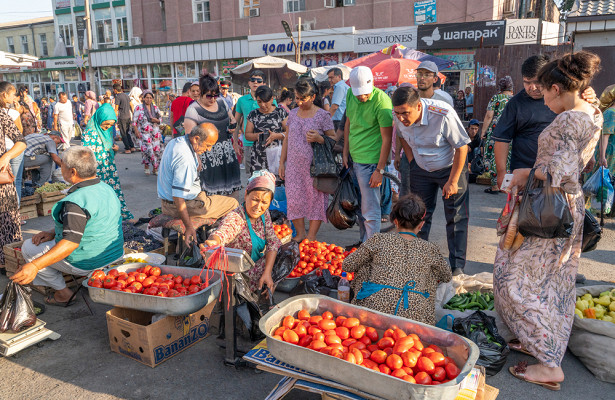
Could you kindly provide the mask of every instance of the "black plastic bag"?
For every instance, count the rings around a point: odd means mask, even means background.
[[[335,157],[333,153],[333,148],[335,144],[334,140],[325,135],[323,144],[317,143],[311,143],[313,152],[313,159],[310,168],[310,176],[314,178],[317,177],[337,177],[339,172],[339,167],[335,160]]]
[[[342,196],[349,195],[346,199],[347,204],[350,208],[352,200],[350,196],[352,193],[350,187],[346,184],[349,182],[352,186],[352,182],[348,174],[343,176],[343,177],[335,193],[332,201],[327,208],[326,213],[327,218],[332,225],[338,229],[342,230],[352,228],[357,221],[357,216],[355,210],[346,210],[342,205]],[[352,190],[356,190],[353,185]],[[354,193],[356,197],[356,191]]]
[[[592,215],[591,211],[586,209],[585,212],[583,232],[582,247],[582,252],[587,252],[591,251],[595,249],[602,236],[602,229],[599,224],[595,217]]]
[[[495,375],[503,368],[510,350],[506,342],[499,334],[495,322],[495,318],[488,316],[482,311],[477,311],[465,318],[455,318],[453,324],[453,332],[463,336],[473,341],[479,348],[480,354],[476,364],[485,367],[487,375]]]
[[[178,266],[193,268],[202,268],[204,261],[203,257],[201,253],[198,245],[196,242],[192,242],[182,253],[179,258],[178,262]]]
[[[302,276],[299,282],[295,288],[293,288],[289,294],[291,297],[306,294],[316,294],[329,295],[330,291],[337,288],[340,278],[337,276],[332,276],[328,270],[323,270],[323,276],[318,276],[315,274]]]
[[[273,224],[278,225],[284,224],[286,220],[286,214],[278,210],[269,210],[270,216]]]
[[[15,332],[19,332],[23,329],[34,325],[37,319],[31,297],[29,289],[13,282],[9,281],[2,297],[0,304],[0,332],[4,332],[8,330]]]
[[[275,285],[276,284],[284,279],[289,275],[300,260],[300,253],[299,244],[292,240],[291,241],[281,246],[278,251],[272,271],[272,279]]]
[[[524,194],[520,204],[518,225],[520,233],[525,237],[537,237],[549,239],[556,238],[569,238],[572,232],[574,221],[564,192],[560,189],[551,187],[551,176],[547,173],[547,181],[544,183],[534,178],[535,169],[532,169],[530,173]]]
[[[340,180],[337,189],[340,193],[339,201],[343,209],[350,212],[358,209],[359,205],[359,200],[357,190],[348,171],[341,174]]]

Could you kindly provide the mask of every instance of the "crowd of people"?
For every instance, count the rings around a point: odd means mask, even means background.
[[[0,185],[0,245],[21,240],[18,206],[22,165],[41,165],[35,185],[49,181],[54,162],[70,185],[67,197],[53,208],[54,232],[42,232],[23,244],[26,263],[12,278],[15,282],[44,284],[57,290],[46,302],[65,304],[73,297],[56,271],[84,274],[121,256],[121,221],[134,219],[126,204],[115,164],[115,126],[119,130],[126,155],[140,150],[145,173],[157,175],[157,191],[163,214],[182,221],[188,246],[196,240],[199,219],[221,221],[202,247],[222,245],[245,250],[257,265],[248,273],[252,290],[275,289],[271,274],[281,243],[275,234],[268,210],[276,191],[284,187],[287,203],[286,215],[297,231],[294,241],[316,240],[322,223],[326,221],[330,195],[318,190],[310,173],[314,145],[332,139],[338,145],[342,167],[350,172],[359,198],[360,247],[344,261],[343,270],[355,273],[353,303],[394,314],[401,290],[412,282],[417,294],[400,311],[400,315],[434,325],[434,299],[437,282],[446,282],[465,270],[470,212],[469,169],[479,159],[491,184],[486,193],[498,194],[505,174],[512,173],[511,186],[523,192],[530,174],[565,192],[574,220],[574,229],[569,238],[546,239],[528,236],[517,250],[497,250],[494,266],[495,308],[518,339],[510,345],[537,358],[538,364],[510,369],[514,376],[556,390],[564,377],[561,365],[571,328],[584,216],[584,199],[580,184],[584,171],[593,169],[593,162],[612,167],[615,89],[606,90],[605,124],[589,82],[600,67],[600,58],[583,50],[551,61],[543,55],[529,57],[521,66],[523,90],[515,94],[511,76],[501,77],[482,124],[474,116],[474,99],[470,88],[458,91],[456,100],[440,89],[438,65],[426,60],[417,67],[417,86],[403,84],[385,91],[375,88],[372,70],[363,66],[355,67],[346,81],[340,68],[330,68],[327,82],[319,86],[312,78],[299,78],[292,89],[282,89],[277,100],[262,71],[253,69],[249,77],[249,92],[237,99],[229,91],[230,83],[205,73],[196,81],[185,84],[181,96],[168,98],[169,117],[165,120],[150,91],[133,88],[127,96],[119,83],[97,103],[95,92],[87,92],[83,103],[60,92],[58,101],[42,99],[39,107],[24,90],[0,81],[0,171],[12,169],[16,180]],[[449,260],[428,240],[438,195],[443,198]],[[386,175],[396,169],[400,178],[399,197],[394,201]],[[75,127],[82,125],[81,146],[71,146]],[[390,219],[394,232],[381,234],[381,224]],[[241,169],[250,177],[242,192]],[[165,125],[172,127],[172,137],[164,138]],[[606,145],[597,146],[602,131]],[[45,125],[53,133],[43,134]]]

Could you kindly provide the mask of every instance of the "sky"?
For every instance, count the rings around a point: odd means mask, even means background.
[[[2,10],[0,13],[0,23],[24,20],[47,16],[52,16],[52,0],[2,0]]]

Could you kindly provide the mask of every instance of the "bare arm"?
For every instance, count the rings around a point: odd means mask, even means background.
[[[348,168],[349,156],[349,127],[350,123],[348,118],[347,117],[346,122],[344,128],[344,138],[343,157],[343,161],[344,167]]]
[[[58,167],[61,167],[62,161],[58,155],[51,153],[50,156],[54,162]]]
[[[481,136],[484,139],[486,137],[486,133],[493,119],[494,113],[492,110],[488,110],[485,116],[483,123],[482,131]]]
[[[339,107],[340,106],[336,104],[332,104],[328,110],[331,116],[332,117],[333,117]]]
[[[465,166],[467,160],[468,144],[456,149],[455,150],[453,164],[451,170],[449,178],[443,188],[443,195],[446,200],[452,195],[457,194],[459,189],[458,184],[459,179],[462,172]]]
[[[507,161],[510,144],[506,142],[500,142],[496,141],[494,145],[494,156],[496,164],[497,178],[498,187],[500,187],[503,181],[504,176],[507,172]]]
[[[282,150],[281,152],[279,169],[278,173],[281,179],[284,180],[285,178],[285,164],[287,157],[288,137],[288,133],[285,138],[283,140]]]
[[[57,131],[58,129],[58,114],[54,114],[53,119],[53,129]]]
[[[18,118],[14,120],[14,122],[20,132],[23,133],[23,126],[21,122],[21,118]]]
[[[176,208],[185,227],[185,234],[184,239],[186,244],[190,245],[193,240],[196,240],[196,232],[193,226],[187,210],[186,203],[185,199],[178,197],[173,197],[173,201]]]
[[[254,130],[254,126],[252,122],[248,120],[246,125],[246,129],[244,134],[246,139],[252,141],[257,141],[259,138],[259,133],[255,133]]]

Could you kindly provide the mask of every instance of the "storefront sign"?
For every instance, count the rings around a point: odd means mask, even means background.
[[[538,40],[538,33],[539,19],[506,19],[506,26],[505,45],[537,44]]]
[[[31,69],[63,69],[78,68],[80,63],[82,68],[87,61],[87,59],[83,59],[83,61],[78,62],[77,57],[71,57],[69,58],[63,58],[53,59],[39,60],[33,63]]]
[[[85,47],[85,38],[86,24],[85,17],[81,16],[76,16],[75,18],[76,22],[77,36],[77,41],[76,45],[78,48],[82,53]]]
[[[472,48],[482,46],[495,46],[504,44],[505,32],[505,21],[480,21],[476,22],[444,24],[430,25],[422,25],[418,27],[418,32],[417,49],[440,49],[463,48]]]
[[[70,0],[56,0],[56,9],[60,9],[70,7]]]
[[[302,54],[311,54],[334,53],[348,51],[353,51],[354,45],[352,34],[354,28],[342,28],[335,30],[319,30],[302,32],[301,42],[298,45]],[[257,35],[248,37],[249,53],[249,57],[259,57],[267,55],[276,56],[295,54],[295,44],[283,33],[277,34]],[[297,40],[297,34],[295,31],[294,36],[296,42]]]
[[[335,40],[322,40],[320,41],[305,41],[299,42],[298,46],[303,53],[309,52],[314,53],[328,51],[333,51],[335,48]],[[282,43],[277,44],[275,43],[262,43],[262,50],[266,56],[267,55],[293,53],[295,52],[295,46],[292,41],[286,44]]]
[[[436,0],[426,0],[414,3],[414,21],[416,25],[420,25],[428,23],[433,23],[437,22],[436,9]]]
[[[398,43],[410,48],[416,48],[417,42],[417,26],[408,27],[391,29],[378,29],[357,31],[355,34],[355,45],[354,49],[355,53],[362,53],[379,51],[394,44]]]
[[[230,59],[228,60],[222,60],[221,63],[222,70],[220,76],[227,77],[231,76],[230,75],[230,70],[238,66],[244,62],[243,59]]]
[[[474,70],[474,58],[475,52],[472,50],[453,50],[449,51],[438,51],[428,52],[432,55],[454,62],[455,64],[449,68],[445,69],[448,71],[459,70]]]

